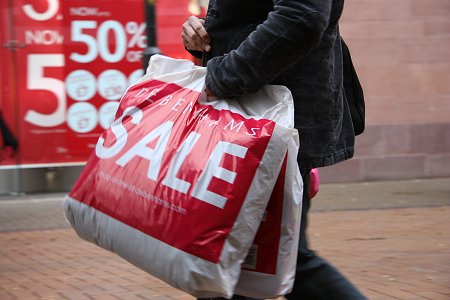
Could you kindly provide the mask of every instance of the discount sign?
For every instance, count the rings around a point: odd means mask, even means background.
[[[143,51],[146,46],[146,25],[144,19],[144,0],[13,0],[15,1],[0,1],[1,14],[0,25],[2,44],[0,65],[2,69],[0,109],[7,124],[19,146],[14,157],[8,155],[9,159],[4,159],[0,151],[0,166],[18,164],[51,164],[84,163],[94,148],[98,137],[104,129],[108,128],[113,118],[121,96],[129,85],[142,76]],[[188,11],[190,0],[160,0],[156,5],[157,45],[165,55],[178,58],[193,58],[183,47],[179,34],[181,25],[189,15],[196,12]]]
[[[98,136],[103,130],[108,128],[113,120],[121,98],[128,86],[135,82],[143,75],[142,66],[143,50],[146,46],[146,27],[143,17],[141,1],[91,1],[87,7],[85,1],[70,0],[67,5],[64,1],[63,14],[64,35],[70,38],[70,42],[64,44],[64,53],[66,58],[65,75],[65,84],[67,96],[67,105],[66,121],[69,132],[69,147],[73,153],[90,153],[95,146]]]
[[[13,74],[2,77],[2,110],[9,128],[18,142],[16,159],[7,161],[0,159],[0,166],[17,163],[34,165],[78,163],[84,163],[95,146],[99,136],[112,122],[121,96],[130,85],[135,82],[143,75],[142,66],[143,51],[146,46],[146,28],[144,17],[142,0],[101,0],[93,1],[71,0],[17,0],[1,2],[2,11],[15,16],[8,23],[2,22],[2,33],[15,33],[7,39],[15,40],[16,49],[3,49],[5,61],[1,63],[3,74]],[[17,85],[17,94],[10,92],[10,87]],[[16,60],[17,64],[9,63]],[[16,59],[12,59],[14,52]]]
[[[4,32],[12,32],[10,38],[14,39],[18,47],[7,50],[10,54],[4,57],[10,57],[12,63],[1,67],[6,68],[9,75],[2,78],[2,84],[6,92],[9,87],[15,87],[15,92],[6,95],[3,102],[4,115],[14,137],[18,141],[18,145],[15,162],[23,164],[36,164],[70,162],[80,159],[71,154],[67,146],[66,110],[67,102],[64,86],[64,73],[65,59],[63,51],[63,44],[65,40],[62,25],[62,16],[60,2],[56,0],[39,0],[31,1],[20,0],[16,1],[2,1],[2,9],[7,2],[8,7],[5,11],[14,16],[6,26],[2,28]],[[2,160],[0,164],[11,164],[11,162]]]
[[[90,63],[99,58],[108,63],[116,63],[122,61],[125,57],[128,62],[140,61],[142,53],[140,50],[146,46],[145,23],[140,24],[134,21],[129,21],[124,24],[114,20],[107,20],[101,23],[97,21],[87,20],[73,20],[70,25],[72,41],[85,44],[87,50],[83,53],[74,52],[70,54],[70,59],[75,62],[82,63]],[[110,44],[111,36],[117,42],[111,50]],[[87,33],[88,30],[94,31],[94,36]],[[136,47],[141,49],[136,50]]]

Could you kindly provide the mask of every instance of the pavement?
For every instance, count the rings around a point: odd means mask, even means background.
[[[336,266],[370,299],[421,299],[450,300],[450,178],[437,178],[399,181],[350,183],[344,184],[323,184],[313,203],[309,231],[312,248]],[[170,286],[133,266],[116,255],[78,238],[64,218],[61,203],[64,193],[12,196],[0,196],[0,300],[19,299],[92,299],[96,300],[111,299],[161,299],[193,300],[191,296]]]

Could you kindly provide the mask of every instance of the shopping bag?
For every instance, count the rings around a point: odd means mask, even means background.
[[[294,284],[300,227],[303,187],[303,183],[297,163],[297,156],[299,145],[297,134],[289,145],[288,152],[274,188],[264,216],[248,254],[242,265],[242,271],[236,287],[235,294],[261,299],[274,298],[287,294],[291,291]]]
[[[117,254],[157,278],[196,297],[232,297],[240,273],[242,264],[254,239],[285,157],[289,145],[294,137],[292,96],[287,88],[280,86],[267,86],[257,93],[237,99],[206,101],[205,84],[206,68],[195,66],[192,62],[156,55],[151,58],[146,74],[139,82],[127,89],[122,99],[113,124],[101,136],[83,171],[63,203],[67,218],[79,236]]]

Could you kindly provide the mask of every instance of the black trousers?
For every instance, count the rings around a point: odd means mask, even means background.
[[[296,273],[293,289],[290,294],[285,296],[288,300],[299,299],[323,300],[327,299],[340,300],[354,300],[367,299],[350,281],[328,262],[319,256],[313,251],[309,249],[306,233],[308,222],[308,214],[311,204],[311,200],[306,192],[310,184],[310,170],[301,170],[301,174],[304,182],[304,187],[302,213]]]
[[[292,292],[285,296],[288,300],[354,300],[367,299],[350,281],[328,262],[319,256],[313,251],[308,248],[308,244],[306,232],[308,221],[308,214],[311,204],[311,200],[307,192],[309,186],[310,176],[310,170],[301,170],[304,186],[302,214],[298,254],[295,280]],[[232,299],[237,300],[257,300],[257,299],[238,295],[234,295]],[[222,298],[212,298],[216,300]]]

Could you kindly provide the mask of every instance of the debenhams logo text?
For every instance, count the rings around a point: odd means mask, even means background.
[[[175,98],[172,94],[166,96],[159,100],[155,100],[160,89],[157,88],[153,89],[143,88],[132,97],[141,101],[148,101],[152,103],[158,101],[158,106],[165,106],[169,107],[173,111],[178,112],[180,111],[184,115],[192,112],[193,108],[193,103],[191,102],[186,103],[186,99],[180,96]],[[243,133],[250,136],[256,136],[260,132],[261,128],[257,127],[251,127],[249,128],[246,126],[244,121],[238,121],[231,119],[226,125],[222,127],[222,130],[229,131],[233,131],[237,133]],[[207,127],[211,128],[216,128],[220,125],[219,120],[215,120],[211,119],[211,116],[206,109],[198,112],[194,117],[200,123],[204,123]]]

